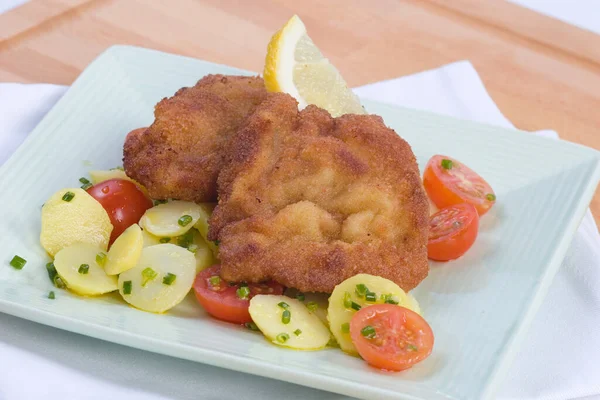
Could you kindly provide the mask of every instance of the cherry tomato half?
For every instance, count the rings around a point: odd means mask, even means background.
[[[260,283],[256,284],[252,283],[247,284],[247,295],[244,299],[239,297],[244,295],[244,290],[240,284],[227,282],[220,277],[220,265],[215,265],[200,272],[197,276],[193,285],[196,297],[198,301],[209,314],[216,318],[229,322],[241,324],[252,321],[248,310],[249,306],[249,300],[254,296],[258,294],[268,294],[279,295],[283,294],[284,287],[278,283],[274,282]]]
[[[423,178],[423,183],[429,197],[436,206],[440,209],[451,205],[466,202],[472,204],[477,210],[480,216],[485,214],[495,203],[496,197],[492,188],[482,177],[461,162],[446,156],[440,155],[436,155],[431,158],[426,167]]]
[[[139,222],[145,211],[153,206],[153,202],[138,188],[136,184],[128,180],[120,179],[111,179],[97,184],[87,189],[87,192],[99,202],[107,212],[110,218],[113,228],[110,239],[110,245],[126,229],[130,226]]]
[[[429,356],[433,348],[434,336],[430,326],[420,315],[406,308],[397,305],[387,304],[377,304],[360,309],[352,318],[350,324],[350,332],[352,341],[361,357],[371,365],[377,368],[394,371],[404,370],[423,360]]]
[[[447,207],[430,216],[430,225],[428,245],[428,258],[439,261],[446,261],[455,259],[463,255],[474,243],[478,233],[479,216],[475,207],[467,202]]]

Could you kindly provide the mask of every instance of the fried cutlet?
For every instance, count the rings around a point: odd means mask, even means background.
[[[208,75],[199,81],[195,86],[181,89],[172,97],[161,100],[155,107],[155,121],[147,130],[134,131],[127,136],[124,147],[124,167],[127,175],[144,185],[153,199],[175,199],[199,202],[217,201],[216,179],[224,160],[224,150],[242,122],[266,97],[263,79],[259,77]]]
[[[368,273],[390,279],[406,290],[412,289],[427,276],[428,202],[421,183],[415,157],[409,145],[392,130],[386,127],[380,117],[372,115],[346,115],[333,119],[328,112],[315,106],[309,106],[299,113],[296,101],[287,94],[275,93],[270,95],[248,119],[231,142],[225,165],[218,178],[219,202],[210,221],[209,239],[220,241],[221,274],[225,280],[256,282],[272,279],[286,286],[305,291],[331,292],[337,284],[358,273]]]

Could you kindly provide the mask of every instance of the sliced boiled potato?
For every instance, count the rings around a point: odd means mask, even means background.
[[[193,232],[193,243],[194,247],[188,247],[188,249],[192,249],[196,260],[196,273],[197,273],[215,264],[216,260],[212,251],[205,239],[201,235],[198,230],[194,229]]]
[[[76,243],[59,251],[54,260],[54,265],[58,274],[65,283],[67,287],[74,292],[81,295],[99,295],[117,290],[117,278],[106,274],[102,266],[97,263],[97,255],[104,252],[102,248],[92,244],[82,243]],[[84,267],[88,273],[83,273]]]
[[[348,325],[351,319],[356,312],[355,308],[360,308],[375,304],[382,304],[388,299],[399,305],[410,309],[419,313],[419,308],[416,301],[413,297],[409,298],[405,292],[395,283],[387,279],[380,277],[367,274],[358,274],[344,281],[336,286],[329,299],[328,313],[327,313],[330,329],[343,351],[354,355],[358,354],[352,342],[348,329]],[[375,302],[367,301],[365,294],[359,295],[361,291],[357,286],[362,284],[371,292],[375,294]]]
[[[145,247],[137,264],[134,268],[128,270],[119,275],[118,284],[119,292],[128,303],[135,307],[145,311],[161,313],[166,311],[180,303],[191,289],[196,273],[196,261],[193,254],[185,248],[168,243]],[[168,285],[170,276],[172,280]]]
[[[143,244],[142,231],[138,224],[133,224],[122,233],[114,242],[108,252],[106,263],[104,267],[105,271],[108,275],[116,275],[128,270],[136,266],[141,255]]]
[[[62,249],[76,243],[87,243],[98,246],[103,250],[107,249],[111,233],[113,229],[109,216],[100,203],[81,188],[72,188],[58,191],[42,206],[40,243],[52,257]]]
[[[160,237],[173,237],[182,235],[189,231],[200,218],[202,211],[201,207],[195,203],[183,201],[172,201],[167,203],[157,205],[147,210],[140,220],[140,225],[151,234]]]
[[[293,288],[288,288],[285,292],[286,296],[298,299],[300,301],[306,305],[310,312],[314,313],[327,327],[329,323],[327,318],[328,300],[329,295],[327,293],[309,292],[303,293]]]
[[[253,321],[267,338],[275,344],[299,350],[316,350],[326,347],[330,339],[330,332],[317,316],[311,313],[302,302],[285,296],[271,295],[257,295],[250,300],[249,311]],[[283,314],[286,310],[290,312],[290,319],[286,325],[282,320]],[[284,303],[288,306],[284,308],[278,304]]]
[[[209,220],[213,212],[216,205],[215,203],[201,203],[197,205],[199,205],[201,209],[201,214],[198,220],[194,226],[200,233],[206,242],[216,258],[218,258],[218,245],[213,242],[208,240]]]
[[[406,304],[404,305],[403,306],[421,315],[421,311],[420,306],[418,302],[414,296],[410,293],[407,293],[407,295]]]
[[[152,234],[145,230],[142,230],[143,247],[147,247],[155,245],[160,244],[160,238]]]

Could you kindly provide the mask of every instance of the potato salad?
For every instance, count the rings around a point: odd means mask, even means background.
[[[207,240],[210,218],[215,205],[174,200],[158,201],[149,198],[145,189],[119,169],[104,171],[90,171],[90,178],[80,178],[81,186],[59,190],[42,206],[40,243],[52,259],[47,265],[47,273],[54,286],[82,296],[96,296],[117,291],[126,303],[140,310],[160,314],[176,306],[193,290],[198,302],[212,317],[261,332],[267,340],[275,345],[295,350],[315,350],[336,347],[351,355],[359,355],[373,366],[390,370],[402,370],[427,357],[433,348],[433,333],[423,318],[417,301],[392,281],[368,274],[358,274],[337,285],[332,293],[303,293],[275,282],[228,282],[220,276],[219,243]],[[18,257],[13,266],[22,268],[26,261]],[[47,297],[52,300],[58,295],[53,291]]]

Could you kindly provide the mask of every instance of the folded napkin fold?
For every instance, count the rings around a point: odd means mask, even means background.
[[[40,325],[0,313],[0,400],[13,400],[46,398],[87,399],[126,398],[130,400],[187,399],[197,398],[210,399],[346,399],[343,396],[137,350]],[[600,235],[589,210],[574,239],[570,249],[539,311],[498,396],[502,399],[560,400],[600,396]],[[359,95],[373,100],[511,128],[512,124],[502,115],[486,91],[477,73],[469,62],[464,61],[414,75],[368,85],[355,89]],[[4,162],[66,90],[64,86],[44,85],[0,84],[0,165]],[[535,133],[557,138],[553,131],[540,131]]]

